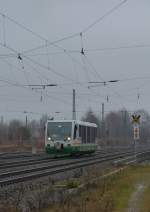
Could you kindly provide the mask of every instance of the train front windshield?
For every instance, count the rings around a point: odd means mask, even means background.
[[[63,140],[65,141],[69,140],[68,141],[71,139],[72,123],[72,122],[48,122],[47,127],[47,139],[51,141]]]

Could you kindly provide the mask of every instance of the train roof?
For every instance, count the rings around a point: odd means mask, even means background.
[[[47,122],[72,122],[76,123],[80,125],[87,126],[96,127],[98,126],[94,123],[81,121],[79,120],[47,120]]]

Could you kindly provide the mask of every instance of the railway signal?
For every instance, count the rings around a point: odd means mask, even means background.
[[[138,115],[132,115],[132,123],[135,124],[140,124],[140,117],[142,116]]]
[[[139,126],[137,124],[136,127],[135,125],[133,129],[134,135],[134,140],[139,140],[140,139],[139,130]]]
[[[133,134],[134,144],[134,157],[136,162],[136,141],[140,139],[140,128],[139,130],[140,118],[142,116],[138,115],[132,115],[133,130]]]
[[[140,138],[139,131],[140,117],[142,116],[138,115],[132,115],[133,130],[133,134],[134,140],[139,140]]]

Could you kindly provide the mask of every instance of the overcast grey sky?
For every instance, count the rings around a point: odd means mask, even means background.
[[[13,118],[24,118],[24,114],[19,113],[19,111],[30,111],[38,113],[47,113],[55,116],[59,118],[71,118],[72,102],[72,89],[76,88],[76,101],[77,117],[80,118],[85,112],[89,108],[96,112],[100,110],[102,101],[104,102],[106,111],[123,109],[123,107],[128,110],[133,111],[141,108],[150,111],[150,101],[149,97],[150,83],[150,27],[149,23],[150,17],[150,1],[146,0],[129,0],[112,13],[96,24],[90,29],[80,36],[80,32],[93,23],[122,1],[117,0],[27,0],[0,0],[0,12],[6,15],[36,33],[50,42],[55,41],[78,32],[78,35],[74,37],[57,43],[58,46],[46,45],[49,43],[20,27],[4,16],[0,15],[0,89],[0,112],[6,119]],[[122,81],[104,86],[92,87],[88,89],[88,81],[106,81],[115,79],[122,80]],[[44,90],[33,90],[27,86],[23,87],[22,85],[35,84],[46,84],[49,83],[57,83],[58,87],[49,87]],[[41,45],[45,47],[31,51],[27,51]],[[21,53],[22,61],[17,58],[17,53]],[[31,118],[38,118],[38,115],[29,114]],[[82,46],[85,52],[85,56],[80,53]],[[14,86],[17,82],[21,86]],[[59,111],[63,113],[60,114],[54,114]],[[6,48],[2,46],[6,44]],[[66,49],[65,53],[62,49]]]

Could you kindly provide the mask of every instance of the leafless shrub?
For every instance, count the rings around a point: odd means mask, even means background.
[[[41,212],[43,209],[43,208],[47,207],[50,203],[50,198],[53,198],[51,197],[53,192],[52,193],[52,189],[51,185],[48,185],[45,187],[42,186],[44,185],[40,184],[37,190],[31,192],[33,193],[27,197],[29,198],[26,198],[26,202],[27,206],[30,210],[30,211],[34,211],[38,212],[37,211]]]

